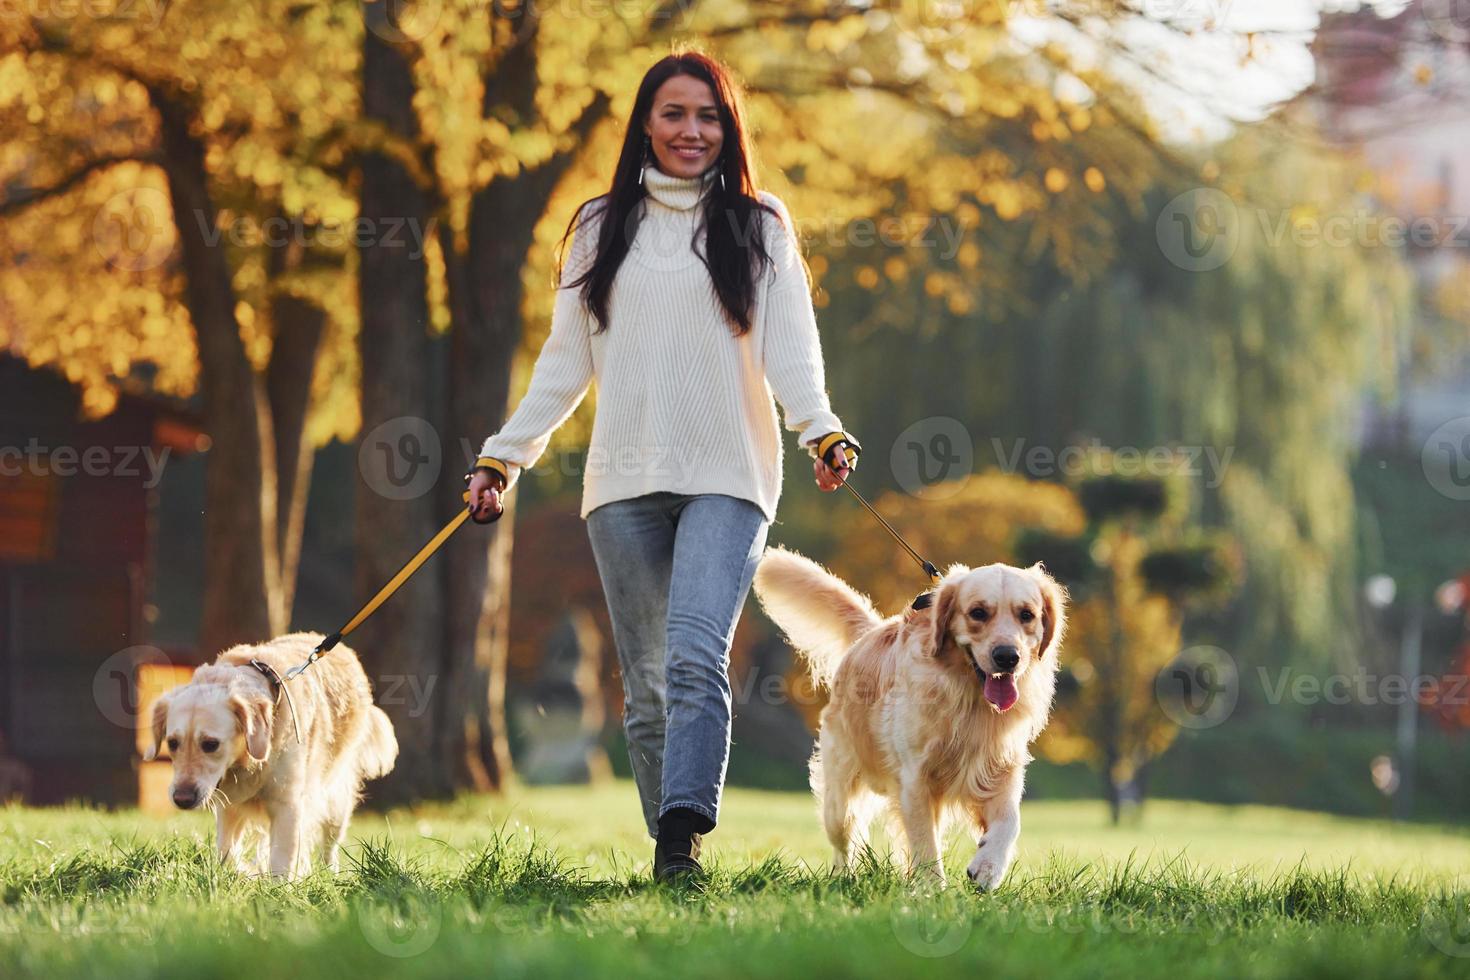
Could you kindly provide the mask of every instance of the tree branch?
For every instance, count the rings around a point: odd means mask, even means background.
[[[81,183],[94,173],[118,164],[128,162],[138,162],[156,165],[162,165],[162,157],[157,151],[149,153],[106,156],[89,161],[53,185],[41,188],[27,188],[0,202],[0,217],[9,217],[39,202],[62,195]]]
[[[818,23],[834,22],[850,16],[861,16],[863,11],[857,7],[842,5],[834,5],[819,13],[791,13],[767,16],[757,15],[752,21],[708,29],[701,32],[701,37],[707,39],[718,39],[743,34],[752,30],[767,28],[789,28],[810,27]]]

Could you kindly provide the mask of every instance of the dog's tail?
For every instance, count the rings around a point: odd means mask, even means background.
[[[372,779],[387,775],[394,767],[398,751],[398,746],[391,722],[386,714],[375,704],[368,709],[368,730],[359,753],[359,764],[363,778]]]
[[[778,547],[767,549],[756,572],[753,585],[762,607],[806,660],[814,680],[821,686],[828,685],[844,655],[859,635],[882,622],[870,600],[820,565],[799,554]]]

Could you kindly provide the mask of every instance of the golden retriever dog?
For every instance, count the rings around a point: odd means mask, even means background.
[[[399,749],[390,720],[373,702],[371,687],[355,652],[340,644],[303,674],[287,683],[300,732],[300,743],[285,696],[279,698],[274,680],[250,662],[266,663],[279,677],[303,661],[322,638],[318,633],[294,633],[260,645],[236,645],[196,671],[189,684],[168,691],[156,701],[151,719],[153,744],[148,760],[165,750],[173,760],[172,800],[179,809],[213,808],[216,818],[219,860],[245,871],[259,870],[268,843],[268,870],[277,877],[296,878],[310,872],[312,845],[319,846],[323,862],[334,871],[338,869],[338,852],[365,781],[391,772]],[[260,840],[253,857],[245,855],[247,841],[253,834]]]
[[[866,842],[869,825],[886,802],[895,846],[906,851],[911,871],[925,870],[944,880],[939,840],[952,817],[966,820],[981,837],[966,874],[983,890],[1000,885],[1015,856],[1025,769],[1031,758],[1028,747],[1045,726],[1053,700],[1059,648],[1065,628],[1066,591],[1038,564],[1024,569],[997,563],[978,568],[955,564],[946,571],[925,607],[882,619],[868,598],[813,561],[784,549],[768,548],[755,574],[754,587],[763,608],[805,658],[816,682],[830,691],[811,765],[811,781],[839,871]]]

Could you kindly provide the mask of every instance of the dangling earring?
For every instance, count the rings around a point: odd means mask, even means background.
[[[722,169],[719,173],[719,179],[722,193],[724,193],[726,190],[725,178]]]
[[[649,136],[645,135],[643,146],[643,151],[638,180],[638,184],[642,186],[644,179],[644,170],[646,169],[649,152],[651,148],[651,141]]]

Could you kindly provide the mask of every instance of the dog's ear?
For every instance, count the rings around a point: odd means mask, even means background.
[[[933,612],[930,641],[928,645],[928,651],[935,659],[943,656],[948,646],[954,643],[951,630],[951,622],[954,612],[958,590],[957,583],[952,581],[941,585],[932,606]]]
[[[269,700],[263,697],[251,697],[247,698],[236,695],[231,697],[230,704],[245,737],[247,754],[255,761],[262,762],[268,759],[272,735],[273,705]]]
[[[167,691],[160,695],[154,702],[151,714],[152,744],[143,755],[144,761],[154,761],[157,757],[162,746],[166,730],[168,707],[168,701],[173,691]]]
[[[1028,569],[1036,578],[1041,588],[1042,600],[1042,621],[1043,633],[1039,657],[1044,658],[1058,649],[1064,636],[1066,625],[1066,606],[1068,598],[1065,588],[1053,579],[1040,561]]]

